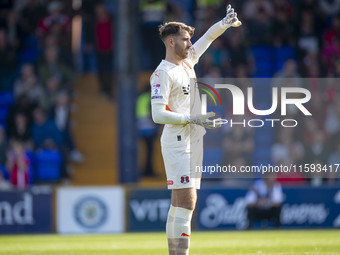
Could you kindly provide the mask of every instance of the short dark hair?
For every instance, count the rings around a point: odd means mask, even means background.
[[[183,23],[179,22],[167,22],[162,25],[159,26],[159,30],[160,36],[163,42],[165,42],[165,39],[170,35],[177,35],[180,31],[185,30],[189,33],[190,37],[192,37],[194,33],[195,28],[187,25]]]

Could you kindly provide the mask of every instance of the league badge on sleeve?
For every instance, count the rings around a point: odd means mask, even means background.
[[[153,85],[152,86],[152,95],[159,95],[161,93],[161,89],[160,84],[155,84]]]
[[[161,87],[160,84],[155,84],[153,85],[152,86],[152,95],[151,99],[161,99],[164,97],[160,95],[161,91]]]

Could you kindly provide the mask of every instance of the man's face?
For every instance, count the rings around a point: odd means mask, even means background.
[[[180,59],[184,59],[187,58],[189,51],[189,49],[192,45],[190,40],[190,36],[188,32],[186,30],[182,30],[175,38],[175,45],[174,49],[175,53]]]

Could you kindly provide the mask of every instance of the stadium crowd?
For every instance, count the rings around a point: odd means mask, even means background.
[[[141,2],[141,28],[145,53],[142,58],[142,65],[146,70],[155,68],[164,54],[157,30],[158,25],[164,21],[173,20],[184,22],[197,28],[191,41],[195,42],[207,29],[224,15],[224,7],[228,2],[237,10],[239,19],[244,23],[239,29],[230,29],[215,41],[201,58],[196,68],[198,78],[236,78],[236,86],[248,79],[265,77],[277,79],[255,89],[255,103],[259,109],[264,102],[263,110],[271,107],[271,86],[292,86],[303,87],[311,91],[312,98],[306,106],[313,116],[304,116],[298,109],[289,109],[286,118],[295,119],[300,124],[295,128],[285,128],[278,125],[273,128],[256,129],[252,128],[223,128],[216,133],[210,131],[206,136],[205,161],[226,165],[231,164],[236,166],[247,165],[259,165],[263,163],[291,165],[312,164],[326,166],[328,170],[317,173],[305,172],[285,174],[279,173],[278,180],[285,184],[309,184],[318,186],[324,183],[331,184],[337,182],[340,172],[329,171],[329,164],[340,164],[340,106],[339,101],[340,87],[337,83],[340,76],[340,0],[301,0],[297,1],[283,0],[255,0],[235,1],[213,0],[179,1],[146,0]],[[228,99],[224,105],[223,115],[231,118],[232,101]],[[245,119],[255,118],[248,111]],[[256,80],[249,80],[248,86],[253,85]],[[273,114],[272,118],[281,118],[277,114]],[[224,137],[223,142],[219,144],[222,135]],[[241,87],[246,94],[246,86]]]
[[[217,146],[220,164],[255,165],[261,161],[276,164],[295,164],[312,163],[324,165],[340,163],[340,100],[340,88],[336,81],[340,76],[340,0],[246,0],[242,1],[206,0],[139,0],[139,46],[141,71],[153,71],[164,56],[164,48],[158,34],[158,25],[165,21],[176,20],[196,27],[193,43],[213,24],[225,15],[225,5],[231,2],[243,24],[240,28],[229,30],[216,40],[202,57],[196,68],[198,78],[239,78],[239,80],[264,77],[290,80],[292,86],[301,86],[310,90],[313,96],[307,106],[314,116],[305,116],[292,109],[287,116],[299,120],[298,128],[283,128],[277,125],[275,129],[223,128],[216,133],[210,131],[206,138],[223,142]],[[63,178],[69,178],[69,161],[81,162],[83,158],[72,138],[70,115],[72,109],[73,83],[75,76],[71,51],[71,35],[72,1],[39,0],[13,1],[1,0],[0,8],[0,180],[10,179],[13,185],[24,187],[33,180],[28,173],[37,165],[41,155],[56,156],[55,151],[61,157]],[[113,68],[111,58],[115,58],[114,49],[114,18],[100,1],[83,0],[84,55],[94,49],[98,63],[97,69],[102,92],[108,96],[112,96],[112,75],[108,75]],[[287,176],[279,176],[280,182],[319,185],[323,183],[336,183],[340,173],[329,172],[320,174],[301,174],[287,180]],[[271,81],[270,85],[261,87],[257,92],[258,97],[254,102],[265,102],[265,108],[271,103]],[[232,102],[226,101],[224,112],[230,117]],[[211,142],[211,151],[215,153],[216,142]],[[248,111],[246,118],[252,117]]]
[[[70,115],[72,108],[71,99],[73,95],[73,83],[75,75],[71,54],[71,13],[67,12],[70,1],[43,1],[30,0],[26,1],[0,1],[0,140],[0,179],[3,187],[9,187],[8,182],[15,187],[24,188],[38,180],[52,180],[69,179],[71,170],[69,162],[83,162],[83,156],[77,149],[72,136]],[[46,168],[49,172],[41,173]],[[48,163],[50,167],[45,168]]]

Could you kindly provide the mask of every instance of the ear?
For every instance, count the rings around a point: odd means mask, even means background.
[[[168,47],[174,47],[175,41],[174,43],[174,38],[170,36],[167,40],[167,43]]]

